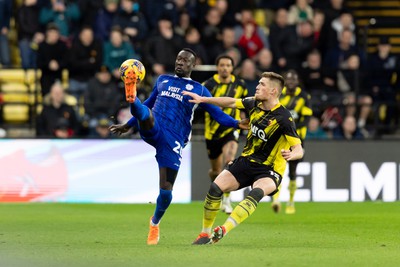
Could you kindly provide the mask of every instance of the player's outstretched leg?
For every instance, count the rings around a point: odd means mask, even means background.
[[[149,226],[149,230],[147,242],[148,245],[157,245],[159,240],[159,222],[158,224],[154,224],[152,221],[153,216],[152,218],[151,216]]]
[[[212,243],[216,243],[224,237],[226,233],[226,229],[225,226],[216,226],[218,227],[214,228],[212,238]]]
[[[135,101],[137,93],[136,87],[137,81],[137,75],[134,70],[131,70],[126,73],[125,81],[124,79],[125,90],[126,100],[127,102],[132,103]]]
[[[253,214],[257,207],[259,202],[263,198],[264,194],[263,190],[259,188],[253,188],[249,193],[244,200],[241,201],[234,209],[231,215],[227,219],[223,225],[218,227],[214,228],[212,237],[213,243],[217,242],[221,239],[229,232]]]

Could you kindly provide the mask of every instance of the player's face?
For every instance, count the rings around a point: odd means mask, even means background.
[[[221,58],[218,63],[217,68],[218,75],[222,78],[225,79],[229,77],[233,71],[233,67],[232,62],[230,59],[226,58]]]
[[[256,88],[255,95],[254,95],[256,100],[263,101],[269,100],[273,96],[273,92],[274,88],[271,83],[269,78],[266,78],[264,77],[259,80],[259,83]]]
[[[175,74],[180,77],[189,77],[195,65],[195,59],[193,54],[189,52],[185,51],[181,51],[178,55],[175,62]]]
[[[298,79],[298,75],[292,72],[288,72],[286,76],[286,83],[287,89],[292,90],[293,90],[297,87],[299,83]]]

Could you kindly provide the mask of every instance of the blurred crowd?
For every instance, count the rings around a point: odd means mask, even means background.
[[[343,0],[276,0],[272,1],[254,0],[243,1],[223,0],[24,0],[17,4],[10,0],[1,0],[0,5],[0,61],[2,68],[41,69],[40,85],[44,108],[38,115],[36,124],[38,137],[92,137],[109,138],[108,126],[112,123],[123,123],[130,117],[125,100],[123,86],[120,81],[118,68],[125,59],[134,58],[141,60],[147,68],[146,80],[140,84],[138,94],[141,99],[145,99],[151,90],[154,79],[160,74],[173,73],[176,54],[185,46],[197,52],[199,65],[213,65],[218,55],[228,53],[235,61],[235,74],[244,79],[251,96],[263,71],[272,71],[283,74],[290,69],[297,70],[300,80],[298,86],[310,94],[314,116],[310,122],[307,139],[363,139],[395,133],[399,128],[400,87],[397,78],[400,66],[398,57],[390,52],[391,46],[388,38],[381,38],[375,53],[369,55],[359,44],[356,25],[351,10],[347,10]],[[13,66],[10,56],[10,43],[8,39],[11,18],[15,19],[21,66]],[[68,88],[63,88],[61,81],[63,69],[68,70]],[[71,97],[76,100],[65,101]]]

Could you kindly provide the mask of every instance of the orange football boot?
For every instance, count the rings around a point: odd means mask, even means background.
[[[149,230],[147,242],[148,245],[157,245],[159,241],[159,225],[153,226],[151,222],[152,218],[152,216],[150,219]]]
[[[127,72],[126,75],[124,82],[125,87],[126,101],[130,103],[132,103],[135,101],[137,93],[136,89],[137,79],[137,75],[134,70],[131,70]]]

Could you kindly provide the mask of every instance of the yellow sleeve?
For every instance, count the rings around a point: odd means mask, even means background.
[[[244,109],[245,108],[243,104],[242,99],[237,99],[235,103],[236,107],[236,108],[240,109]]]
[[[291,147],[298,144],[301,144],[301,140],[297,137],[286,135],[285,134],[286,139],[288,142],[290,146]]]

